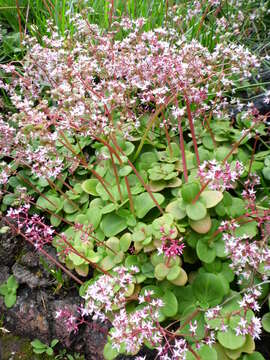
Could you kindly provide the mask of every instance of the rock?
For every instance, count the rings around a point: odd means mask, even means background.
[[[52,323],[52,331],[55,337],[60,340],[63,346],[67,348],[71,348],[71,347],[74,342],[74,336],[70,333],[66,327],[65,323],[62,319],[58,319],[55,317],[56,311],[61,310],[68,310],[76,319],[78,316],[78,312],[77,310],[80,303],[80,298],[77,296],[73,297],[69,297],[62,300],[55,300],[51,302],[49,306]]]
[[[105,343],[106,345],[108,331],[110,327],[110,323],[98,323],[93,321],[90,324],[86,326],[82,334],[80,343],[84,344],[83,351],[87,360],[103,360],[103,350]]]
[[[20,260],[20,264],[29,268],[33,268],[38,266],[39,264],[39,257],[38,253],[36,253],[32,251],[29,251],[22,255],[22,256]]]
[[[32,289],[39,287],[46,287],[50,285],[50,282],[45,278],[37,275],[39,274],[29,270],[25,267],[17,263],[15,263],[12,268],[12,271],[17,280],[19,284],[26,284]]]
[[[4,320],[5,327],[13,333],[22,336],[32,338],[32,339],[38,337],[43,341],[49,341],[50,337],[50,332],[49,323],[47,319],[46,309],[42,308],[42,304],[38,304],[32,294],[32,291],[28,289],[24,289],[17,294],[17,299],[15,305],[11,308],[7,309],[0,304],[0,312],[5,315]]]
[[[0,234],[0,264],[9,266],[13,264],[14,263],[17,256],[20,252],[24,243],[24,241],[19,237],[13,234],[11,230],[4,234]],[[8,226],[7,222],[5,220],[1,220],[0,223],[0,228],[4,226]]]
[[[7,281],[8,277],[10,276],[9,269],[7,266],[0,266],[0,285]],[[1,360],[1,357],[0,359]]]

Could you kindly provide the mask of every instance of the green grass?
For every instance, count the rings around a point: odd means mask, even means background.
[[[66,30],[72,31],[73,26],[70,19],[75,13],[80,13],[87,17],[91,23],[95,23],[104,28],[110,27],[110,11],[109,4],[112,0],[0,0],[0,22],[6,33],[3,44],[0,47],[0,62],[20,59],[22,52],[21,41],[25,33],[29,33],[41,40],[42,36],[46,34],[48,30],[47,20],[50,19],[57,27],[59,31],[63,36]],[[118,17],[125,16],[129,16],[133,18],[143,17],[148,20],[145,26],[145,30],[149,30],[153,28],[162,26],[167,20],[168,9],[176,4],[180,5],[177,14],[183,19],[187,13],[189,8],[194,2],[190,0],[114,0],[114,16]],[[227,5],[228,1],[223,0],[221,8],[217,15],[214,9],[209,8],[205,16],[197,16],[187,22],[181,20],[179,27],[179,33],[184,33],[190,39],[196,38],[205,46],[211,50],[220,42],[219,35],[216,34],[216,18],[224,16],[229,22],[232,13],[238,13],[239,9]],[[256,52],[260,54],[265,54],[270,48],[269,34],[270,28],[270,16],[266,13],[264,17],[259,22],[252,24],[245,20],[241,28],[241,33],[235,37],[234,41],[243,43]],[[259,0],[254,3],[246,0],[241,10],[244,14],[248,14],[262,2]],[[270,10],[270,0],[264,0],[266,8]],[[94,14],[87,10],[88,6],[94,9]],[[251,28],[251,32],[247,30]]]

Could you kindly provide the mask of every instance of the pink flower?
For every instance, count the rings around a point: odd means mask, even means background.
[[[211,161],[206,161],[201,165],[199,166],[198,175],[202,183],[210,181],[208,187],[213,190],[223,191],[232,188],[235,183],[244,172],[244,167],[240,161],[236,161],[234,168],[227,162],[223,163],[219,163],[215,160],[209,160]]]

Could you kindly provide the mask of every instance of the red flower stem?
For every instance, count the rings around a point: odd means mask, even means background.
[[[134,204],[133,201],[131,192],[130,187],[127,176],[124,177],[125,181],[127,190],[129,199],[130,207],[130,209],[133,215],[135,216]]]
[[[183,167],[183,171],[184,177],[185,182],[188,182],[188,173],[186,160],[185,151],[184,139],[183,135],[183,131],[182,127],[181,120],[180,116],[178,116],[178,125],[179,137],[179,141],[181,153]],[[177,108],[178,105],[177,100],[175,100],[175,104]]]
[[[199,156],[197,142],[195,132],[195,130],[192,117],[191,111],[190,104],[188,97],[185,95],[184,97],[185,99],[187,111],[187,113],[190,129],[191,132],[194,149],[198,167],[200,165],[200,161]]]
[[[65,267],[58,261],[55,259],[43,249],[41,248],[37,250],[42,253],[44,255],[52,262],[57,266],[63,270],[66,274],[75,280],[78,284],[82,285],[84,283],[73,274]],[[11,223],[9,222],[7,218],[5,218],[6,221],[9,225],[17,234],[21,236],[28,242],[32,245],[34,246],[33,242],[27,238],[24,234]]]
[[[116,202],[113,196],[106,186],[105,182],[101,176],[94,170],[89,167],[88,164],[83,161],[78,157],[76,153],[70,145],[69,143],[64,142],[59,139],[59,141],[71,151],[79,160],[82,165],[83,166],[88,170],[93,173],[93,174],[100,182],[104,188],[105,190],[108,194],[112,202],[114,203]]]
[[[129,159],[127,158],[128,163],[133,170],[135,174],[143,186],[150,196],[157,207],[163,216],[164,212],[163,210],[160,206],[156,200],[149,186],[145,183],[143,179],[135,167]],[[125,155],[123,151],[118,145],[119,144],[115,144],[119,152],[123,155]]]
[[[254,157],[256,148],[257,142],[259,138],[259,137],[258,133],[255,138],[255,140],[252,152],[251,159],[249,164],[248,177],[250,177],[251,170],[253,161],[254,161]]]
[[[245,132],[245,134],[241,137],[239,141],[237,141],[229,152],[225,157],[222,162],[222,164],[224,164],[235,150],[235,149],[239,147],[240,144],[250,131],[254,128],[256,124],[254,123],[249,129],[249,131]],[[202,193],[209,184],[210,182],[211,184],[211,180],[208,180],[206,183],[202,184],[202,186],[200,190],[197,194],[193,201],[192,200],[193,205],[199,198]]]
[[[120,198],[121,203],[123,202],[123,198],[121,190],[119,178],[115,163],[113,157],[112,153],[110,151],[110,155],[112,163],[113,170],[115,177],[118,191]]]

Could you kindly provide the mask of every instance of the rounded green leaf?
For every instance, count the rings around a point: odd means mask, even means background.
[[[49,346],[46,350],[46,354],[49,356],[52,356],[53,354],[53,349],[50,347]]]
[[[97,208],[92,207],[87,210],[86,214],[88,221],[88,223],[92,225],[94,229],[98,229],[97,228],[101,220],[102,216],[102,209],[98,208]]]
[[[130,233],[126,233],[122,235],[120,239],[120,249],[124,252],[128,251],[129,248],[131,244],[132,238],[131,234]]]
[[[61,221],[62,221],[61,216],[56,216],[53,214],[51,214],[50,218],[50,222],[52,226],[56,227],[60,225]]]
[[[105,235],[105,236],[109,237],[114,236],[121,232],[122,231],[127,227],[125,219],[122,217],[121,217],[114,213],[109,213],[111,214],[106,214],[103,218],[100,224],[100,226]]]
[[[197,201],[197,202],[193,204],[189,204],[186,206],[186,210],[188,217],[192,220],[196,221],[204,219],[206,217],[207,213],[206,207],[201,202]]]
[[[240,348],[235,350],[225,349],[226,354],[228,355],[230,359],[235,360],[239,359],[241,355],[241,353],[245,353],[252,354],[255,349],[255,343],[253,339],[250,335],[247,335],[246,338],[245,344],[241,347]]]
[[[206,190],[201,194],[201,198],[204,200],[206,208],[211,208],[216,206],[223,198],[223,193],[220,191]]]
[[[217,339],[221,345],[228,349],[234,350],[240,348],[245,344],[246,338],[246,337],[241,335],[237,336],[235,332],[235,331],[230,328],[228,328],[226,332],[224,332],[218,331],[217,335]]]
[[[265,359],[259,352],[255,352],[251,354],[247,354],[243,356],[243,360],[265,360]]]
[[[196,232],[200,234],[206,234],[211,229],[212,223],[211,219],[209,215],[206,216],[206,217],[200,220],[196,221],[194,221],[190,220],[189,222],[192,229]]]
[[[89,271],[89,264],[82,264],[78,266],[75,266],[75,270],[80,276],[84,276],[84,277],[88,275]]]
[[[270,312],[269,312],[265,314],[264,315],[262,318],[262,325],[264,330],[268,332],[270,332]]]
[[[173,292],[169,291],[166,291],[162,298],[161,298],[164,304],[165,305],[161,308],[161,312],[166,316],[171,317],[176,315],[178,310],[178,302],[176,297]]]
[[[87,179],[89,180],[85,180],[81,185],[82,188],[85,192],[94,196],[98,196],[98,194],[96,190],[96,187],[99,181],[96,179]]]
[[[153,208],[157,205],[155,203],[153,200],[149,194],[150,193],[144,192],[134,198],[134,206],[137,217],[141,219],[142,218]],[[165,199],[164,196],[158,193],[152,194],[159,205],[163,203]]]
[[[171,283],[177,286],[183,286],[187,283],[188,279],[188,278],[187,274],[183,268],[180,268],[180,273],[177,277],[176,279],[172,280],[170,280]]]
[[[248,235],[250,239],[257,235],[258,231],[258,225],[256,221],[249,221],[249,222],[242,224],[237,228],[235,230],[235,236],[240,237],[244,235]],[[248,222],[248,219],[247,220]]]
[[[132,168],[128,165],[126,165],[122,167],[119,171],[119,176],[122,177],[129,175],[132,171]]]
[[[262,171],[263,175],[266,180],[270,180],[270,167],[264,167]]]
[[[84,263],[86,261],[83,258],[73,252],[70,252],[70,254],[68,256],[71,261],[72,261],[75,266],[78,266]]]
[[[195,296],[200,303],[201,307],[212,307],[218,305],[222,300],[224,296],[224,288],[220,282],[220,278],[213,274],[209,273],[204,273],[197,275],[192,285],[192,289]]]
[[[194,182],[190,183],[187,183],[182,186],[181,193],[182,197],[184,201],[190,203],[196,196],[199,192],[200,191],[200,187],[198,183]]]
[[[37,201],[36,204],[36,205],[41,207],[42,209],[46,209],[52,211],[56,211],[61,209],[63,205],[63,204],[62,200],[58,197],[53,195],[45,194],[42,195],[44,196],[40,196]]]
[[[206,346],[208,345],[204,345],[200,347],[198,351],[197,349],[196,351],[199,356],[201,360],[219,360],[217,354],[216,350],[212,347]]]
[[[163,263],[161,263],[155,266],[155,277],[158,279],[156,280],[160,280],[160,281],[164,279],[168,274],[170,269]]]
[[[78,209],[76,205],[71,200],[65,199],[64,201],[64,205],[63,207],[64,211],[68,214],[72,214],[76,212]]]
[[[176,266],[171,267],[168,274],[167,275],[167,280],[172,281],[174,280],[180,275],[181,269],[178,265],[174,265]]]
[[[197,241],[196,250],[198,256],[200,260],[206,263],[210,263],[213,262],[216,256],[216,251],[214,248],[210,248],[208,245],[208,243],[201,240]]]
[[[104,357],[105,360],[113,360],[117,357],[119,353],[118,352],[115,348],[113,348],[111,343],[107,342],[104,347],[103,353]]]
[[[102,259],[102,260],[99,264],[99,265],[103,270],[107,271],[112,269],[115,265],[114,260],[113,262],[113,257],[110,256],[106,256],[106,257]]]
[[[232,205],[226,208],[226,211],[229,216],[233,218],[235,218],[244,215],[246,211],[245,204],[243,200],[242,199],[233,197],[232,200]]]
[[[7,308],[11,308],[16,302],[16,295],[17,294],[11,293],[9,294],[4,297],[4,301]]]
[[[166,212],[167,212],[173,216],[175,220],[181,220],[186,217],[186,212],[184,208],[181,207],[181,204],[179,200],[176,200],[168,204],[166,208]]]

